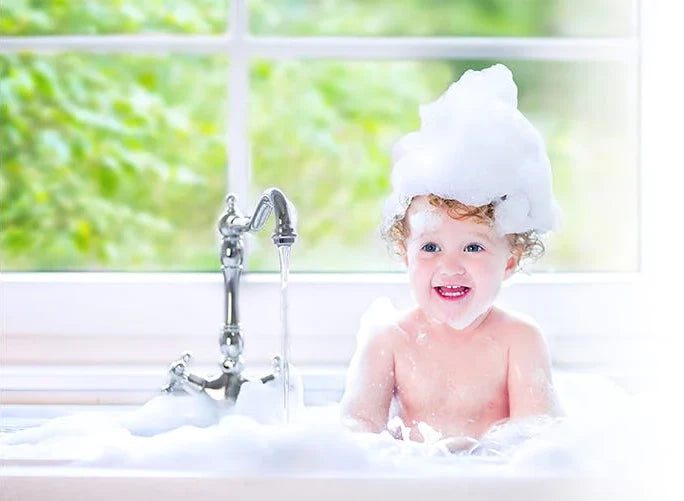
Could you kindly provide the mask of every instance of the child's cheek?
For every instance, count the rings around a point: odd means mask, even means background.
[[[433,259],[430,259],[430,256],[424,257],[426,256],[415,256],[414,260],[409,260],[409,271],[413,278],[418,280],[422,279],[429,280],[431,276],[431,271],[433,267]]]

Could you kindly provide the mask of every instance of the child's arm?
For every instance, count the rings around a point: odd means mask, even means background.
[[[395,383],[394,374],[394,353],[392,340],[393,328],[387,325],[371,327],[369,333],[360,333],[358,347],[349,365],[344,395],[341,402],[341,413],[344,424],[353,431],[372,432],[380,432],[386,429],[390,404],[393,395]]]
[[[509,407],[509,414],[511,419],[534,415],[545,415],[556,416],[562,414],[552,382],[550,358],[548,348],[540,331],[537,327],[529,324],[524,324],[513,334],[509,350],[508,381]]]

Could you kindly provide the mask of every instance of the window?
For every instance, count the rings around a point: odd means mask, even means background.
[[[565,227],[548,242],[549,252],[530,272],[562,272],[519,277],[503,294],[503,301],[534,316],[546,331],[560,363],[591,363],[595,357],[584,349],[602,335],[609,353],[615,335],[626,340],[637,332],[629,305],[638,286],[634,278],[641,268],[640,227],[638,16],[635,2],[627,0],[464,0],[444,1],[180,0],[61,2],[5,0],[0,21],[0,155],[0,253],[4,272],[5,328],[9,362],[52,364],[165,364],[186,349],[195,349],[200,363],[214,364],[222,304],[215,226],[227,191],[235,192],[242,210],[251,211],[255,196],[268,186],[280,186],[298,207],[300,238],[293,249],[290,312],[294,363],[345,363],[352,351],[359,315],[373,298],[385,293],[403,305],[407,300],[402,274],[372,273],[398,270],[378,236],[382,202],[389,189],[389,148],[395,139],[418,126],[417,105],[435,98],[466,69],[503,62],[511,68],[519,88],[520,108],[545,136],[554,172],[554,190],[565,213]],[[247,358],[265,363],[278,348],[277,276],[251,273],[243,279],[242,313]],[[273,272],[277,267],[277,256],[265,230],[250,241],[248,271]]]
[[[0,59],[3,76],[3,171],[0,181],[3,233],[0,244],[6,271],[214,271],[218,266],[215,225],[226,191],[235,192],[245,212],[261,190],[272,185],[282,187],[300,211],[300,238],[292,263],[294,271],[389,271],[398,269],[378,236],[382,202],[389,189],[389,150],[395,139],[418,126],[417,106],[436,97],[466,70],[501,62],[511,67],[520,90],[520,108],[545,135],[554,170],[555,191],[566,216],[566,226],[549,241],[549,254],[529,271],[626,272],[638,270],[637,61],[634,5],[626,0],[587,2],[521,0],[399,1],[227,1],[78,2],[29,2],[7,0],[2,35],[12,35]],[[278,263],[265,232],[251,243],[248,266],[251,271],[275,271]],[[611,224],[617,212],[622,224]],[[602,245],[587,245],[601,237]]]

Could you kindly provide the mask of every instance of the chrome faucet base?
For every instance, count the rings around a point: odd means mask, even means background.
[[[191,373],[188,368],[192,356],[191,352],[186,352],[178,359],[169,365],[169,383],[162,389],[162,393],[173,393],[182,392],[194,394],[202,393],[216,400],[224,400],[233,403],[237,400],[242,384],[249,381],[255,381],[243,376],[244,365],[226,367],[226,361],[222,365],[223,372],[212,378],[206,379]],[[263,383],[267,383],[278,377],[281,371],[281,356],[275,356],[272,362],[273,372],[258,379]],[[222,390],[218,399],[213,393],[205,390]]]

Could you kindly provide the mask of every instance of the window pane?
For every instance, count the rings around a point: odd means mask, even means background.
[[[0,21],[0,35],[90,34],[137,33],[148,32],[175,33],[220,33],[226,30],[230,0],[60,0],[3,0]]]
[[[266,35],[350,35],[425,36],[436,35],[469,36],[551,36],[606,37],[630,36],[635,33],[635,0],[367,0],[252,0],[250,16],[253,32]]]
[[[227,60],[225,56],[166,56],[66,54],[54,55],[0,55],[0,144],[2,159],[0,174],[0,252],[5,270],[216,270],[218,261],[215,224],[222,205],[226,181],[226,158]]]
[[[389,191],[390,147],[399,136],[419,127],[417,105],[433,100],[468,68],[481,69],[494,61],[402,62],[257,61],[251,71],[253,89],[250,120],[253,155],[253,194],[270,185],[280,186],[298,207],[300,239],[292,250],[291,269],[303,271],[380,271],[399,268],[397,261],[392,261],[378,235],[383,201]],[[564,227],[550,241],[547,255],[530,270],[589,271],[625,271],[637,269],[638,225],[636,142],[636,78],[634,68],[620,63],[544,62],[503,61],[512,70],[519,87],[519,108],[545,136],[554,172],[554,190],[565,215]],[[277,270],[276,253],[267,235],[260,235],[250,252],[251,270]]]

